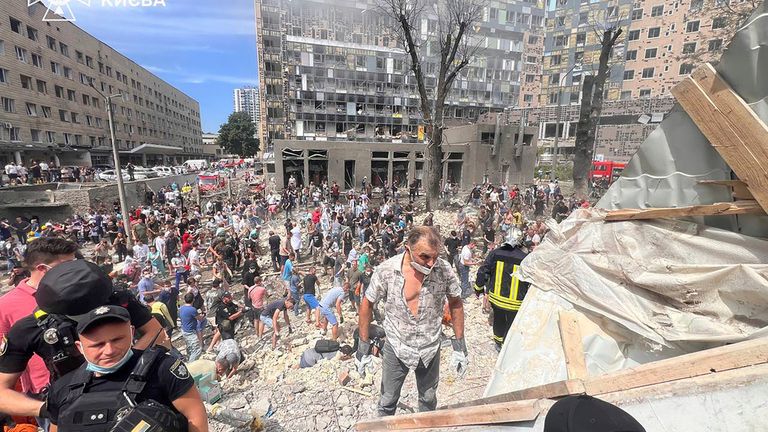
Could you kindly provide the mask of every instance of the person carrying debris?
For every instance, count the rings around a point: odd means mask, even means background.
[[[512,228],[504,244],[489,254],[478,271],[474,288],[477,295],[484,294],[493,309],[493,336],[497,350],[501,349],[506,335],[517,313],[528,290],[529,284],[518,280],[517,275],[520,264],[527,254],[519,246],[522,234],[519,230]]]
[[[379,415],[394,415],[401,389],[409,370],[414,370],[419,391],[419,411],[431,411],[436,408],[437,402],[436,392],[439,380],[441,328],[444,304],[447,299],[451,311],[452,325],[454,332],[452,366],[459,375],[463,375],[468,365],[466,345],[464,341],[464,312],[459,281],[450,264],[439,256],[442,241],[437,231],[433,227],[419,226],[410,231],[406,240],[406,251],[387,260],[376,268],[362,302],[359,317],[359,329],[360,339],[356,356],[357,371],[364,374],[371,361],[371,336],[369,331],[374,305],[380,300],[385,302],[385,316],[384,327],[387,336],[383,351],[381,395],[378,405]]]

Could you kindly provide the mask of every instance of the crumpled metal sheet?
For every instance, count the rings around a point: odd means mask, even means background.
[[[764,263],[768,250],[768,241],[687,221],[665,220],[614,222],[604,222],[604,211],[593,209],[577,211],[559,225],[553,223],[544,241],[521,264],[520,277],[542,290],[553,292],[589,315],[604,318],[645,339],[667,346],[683,343],[723,343],[743,340],[768,325],[768,264]]]
[[[644,142],[630,161],[619,180],[614,183],[595,207],[606,209],[673,207],[731,201],[730,191],[725,187],[709,185],[705,186],[696,183],[700,180],[731,180],[730,169],[680,106],[676,105],[672,112]],[[736,34],[716,67],[717,71],[750,106],[764,122],[768,123],[768,80],[765,75],[768,70],[768,4],[764,3],[760,5],[751,18]],[[768,216],[741,215],[737,216],[719,216],[694,219],[708,225],[756,236],[768,236]]]

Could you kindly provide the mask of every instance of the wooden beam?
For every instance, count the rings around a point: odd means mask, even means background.
[[[440,410],[482,405],[504,402],[528,400],[529,399],[540,399],[555,398],[586,393],[583,381],[579,380],[565,380],[546,384],[516,391],[504,393],[470,401],[439,407]]]
[[[732,344],[644,364],[631,368],[593,378],[585,382],[586,393],[593,396],[619,391],[710,374],[717,372],[768,363],[768,338],[764,337],[758,339]]]
[[[436,411],[389,417],[362,421],[357,423],[356,428],[359,431],[396,430],[427,428],[441,428],[474,425],[483,425],[529,421],[536,420],[542,409],[538,400],[527,400],[486,405],[479,407],[471,407]]]
[[[750,192],[746,183],[740,180],[701,180],[696,183],[707,185],[713,185],[730,187],[732,190],[733,195],[732,195],[735,200],[753,200],[755,199],[751,192]]]
[[[746,103],[717,73],[711,65],[705,64],[671,89],[672,93],[697,126],[740,179],[746,182],[751,193],[763,208],[768,210],[768,127]]]
[[[624,209],[609,211],[604,219],[607,221],[616,221],[637,220],[699,216],[729,215],[746,214],[765,214],[765,211],[757,201],[751,200],[742,200],[731,202],[673,208]]]
[[[588,374],[582,340],[582,335],[579,323],[579,318],[577,314],[572,311],[560,311],[558,324],[559,328],[566,365],[567,373],[569,379],[577,379],[582,380],[587,378]]]

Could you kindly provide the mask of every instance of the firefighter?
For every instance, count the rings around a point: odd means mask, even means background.
[[[528,290],[529,283],[519,281],[517,275],[520,264],[527,254],[520,246],[521,232],[516,229],[510,229],[506,242],[489,254],[477,273],[474,289],[477,295],[484,294],[486,301],[490,303],[493,311],[493,337],[498,352],[501,348],[505,337],[517,313]]]

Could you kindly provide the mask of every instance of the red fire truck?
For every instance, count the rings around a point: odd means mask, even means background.
[[[588,178],[592,181],[599,181],[611,184],[619,178],[626,166],[626,163],[610,161],[598,161],[594,160],[592,165],[592,169]]]

